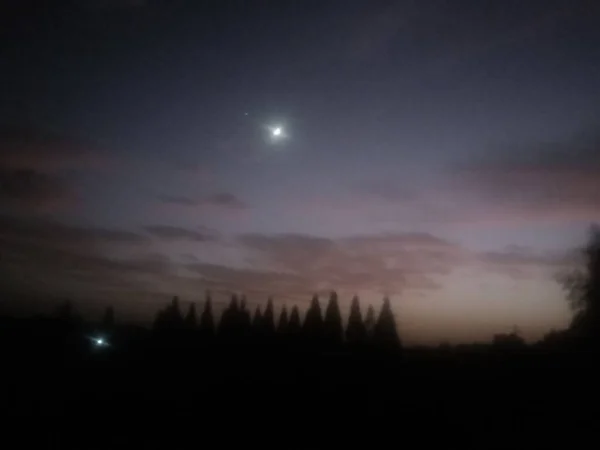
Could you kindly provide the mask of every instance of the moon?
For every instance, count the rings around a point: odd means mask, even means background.
[[[271,135],[270,136],[272,141],[279,141],[285,139],[287,136],[286,132],[283,126],[279,124],[268,127]]]
[[[289,139],[290,137],[286,128],[282,123],[275,122],[268,125],[264,125],[266,133],[266,137],[267,141],[274,145],[278,145],[283,143]]]

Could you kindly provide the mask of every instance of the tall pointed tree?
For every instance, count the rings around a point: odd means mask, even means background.
[[[358,297],[354,296],[352,300],[346,331],[346,341],[350,344],[356,344],[363,343],[366,339],[367,334],[365,325],[363,321]]]
[[[214,336],[215,332],[215,322],[212,309],[212,301],[211,297],[210,292],[207,291],[205,301],[204,308],[200,318],[200,328],[201,332],[204,337],[210,337]]]
[[[260,307],[260,305],[258,305],[255,310],[254,315],[252,321],[252,327],[255,332],[262,332],[263,328],[263,316]]]
[[[308,342],[314,345],[318,345],[322,342],[323,334],[323,319],[318,296],[315,294],[312,299],[309,309],[307,310],[305,320],[303,326],[303,335],[307,338]]]
[[[239,309],[237,295],[233,293],[230,302],[227,308],[223,311],[220,322],[218,328],[218,333],[223,337],[228,338],[232,338],[236,333],[239,320]]]
[[[250,313],[247,308],[247,300],[245,296],[246,295],[242,295],[240,302],[239,321],[239,325],[241,333],[245,335],[249,335],[251,328],[251,320]]]
[[[292,350],[300,350],[300,345],[303,340],[302,324],[299,312],[298,307],[294,305],[291,310],[287,327],[286,336],[286,340],[290,346]]]
[[[176,296],[174,296],[170,304],[167,308],[165,312],[165,320],[167,328],[172,329],[181,329],[183,325],[183,316],[180,309],[179,298]]]
[[[391,348],[392,347],[400,347],[400,339],[398,334],[394,317],[389,299],[385,297],[383,303],[381,310],[373,331],[373,339],[375,343],[383,347]]]
[[[272,298],[269,298],[262,318],[263,331],[266,336],[271,336],[275,333],[274,310],[273,302]]]
[[[195,330],[197,327],[197,317],[195,303],[191,302],[187,313],[184,319],[185,328],[189,330]]]
[[[291,311],[289,320],[287,328],[287,333],[291,336],[298,336],[302,330],[302,326],[299,311],[297,306],[293,306]]]
[[[333,345],[337,345],[341,344],[343,336],[343,329],[341,313],[339,308],[337,292],[332,291],[326,309],[324,321],[324,336],[328,344]]]
[[[375,326],[375,314],[374,309],[372,305],[368,305],[367,311],[364,322],[365,328],[366,333],[368,338],[372,338]]]
[[[285,335],[287,333],[288,323],[289,321],[286,306],[282,306],[282,307],[277,326],[277,333],[281,335]]]

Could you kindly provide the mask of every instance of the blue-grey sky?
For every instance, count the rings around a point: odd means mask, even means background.
[[[10,2],[1,13],[0,132],[0,242],[6,255],[2,283],[7,290],[41,298],[47,292],[79,299],[82,309],[93,311],[110,302],[129,316],[148,317],[169,295],[180,294],[184,300],[199,301],[207,288],[222,296],[242,290],[257,304],[273,294],[278,305],[295,302],[304,305],[313,291],[339,290],[343,300],[358,292],[364,303],[378,305],[384,293],[392,298],[401,334],[408,343],[484,339],[517,326],[529,340],[567,324],[571,317],[555,275],[573,263],[572,249],[583,244],[589,224],[600,219],[600,7],[593,1],[262,1],[70,0],[41,7],[29,1]],[[282,126],[285,136],[275,140],[271,134],[274,126]]]

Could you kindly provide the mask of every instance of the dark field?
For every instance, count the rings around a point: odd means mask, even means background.
[[[516,342],[498,342],[494,345],[407,349],[387,347],[367,341],[359,344],[316,342],[305,337],[248,334],[208,336],[197,330],[149,330],[118,325],[103,333],[109,345],[100,347],[87,337],[98,335],[99,326],[68,323],[57,319],[4,319],[0,328],[4,371],[2,411],[13,419],[17,418],[32,431],[41,425],[46,432],[15,432],[20,447],[31,441],[46,448],[109,448],[127,446],[151,448],[231,447],[243,446],[265,448],[423,447],[431,445],[464,448],[538,448],[557,445],[579,446],[592,441],[597,427],[597,380],[593,366],[593,349],[564,338],[529,346]]]

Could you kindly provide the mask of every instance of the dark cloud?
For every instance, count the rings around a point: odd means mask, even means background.
[[[505,170],[529,170],[533,171],[548,170],[591,170],[596,171],[600,169],[600,133],[595,126],[562,139],[557,139],[545,141],[521,142],[494,146],[485,156],[478,159],[472,159],[461,167],[466,170],[472,167]]]
[[[440,288],[440,277],[447,275],[458,269],[467,268],[497,273],[517,279],[536,277],[552,277],[573,262],[572,252],[537,252],[531,249],[512,247],[497,251],[483,252],[471,251],[457,244],[427,233],[392,233],[388,234],[354,236],[335,240],[301,235],[245,235],[240,237],[241,244],[258,253],[259,257],[257,266],[298,278],[306,286],[316,290],[334,288],[346,291],[374,290],[388,293],[396,293],[406,290],[431,290]]]
[[[4,243],[9,242],[27,244],[41,248],[75,249],[82,252],[97,252],[116,245],[140,246],[149,242],[148,238],[140,234],[124,230],[118,230],[95,227],[80,227],[49,220],[16,218],[7,216],[0,216],[0,241]]]
[[[64,207],[75,200],[75,194],[68,183],[61,177],[46,174],[27,169],[15,170],[0,170],[0,205],[5,207],[18,209],[22,208],[39,211],[46,211]]]
[[[571,267],[576,263],[576,253],[573,251],[547,251],[543,252],[523,247],[509,246],[503,250],[497,251],[482,252],[477,255],[486,270],[510,276],[510,277],[520,279],[534,277],[540,275],[547,276],[549,275],[554,276]]]
[[[234,209],[242,209],[246,208],[246,204],[233,194],[231,193],[224,192],[222,193],[217,193],[207,197],[204,199],[204,203],[208,205],[212,205],[217,206]]]
[[[52,172],[71,169],[87,169],[101,167],[107,163],[104,155],[90,143],[58,134],[34,128],[18,127],[0,129],[0,168],[13,170],[28,169],[43,172]]]
[[[80,296],[93,295],[108,289],[125,290],[147,289],[148,285],[153,287],[160,277],[170,275],[171,263],[165,256],[149,253],[144,244],[149,241],[143,236],[130,231],[80,227],[50,221],[35,219],[18,219],[7,217],[0,217],[0,251],[2,255],[0,262],[0,282],[2,289],[27,293],[32,292]],[[121,257],[119,251],[125,251]]]
[[[153,225],[144,227],[144,230],[154,237],[167,241],[180,240],[186,240],[200,242],[213,241],[215,238],[215,234],[206,229],[200,230],[189,229],[180,227],[164,225]]]
[[[173,196],[165,195],[163,196],[159,196],[158,198],[161,203],[169,204],[173,205],[189,207],[194,207],[199,205],[199,200],[188,197],[182,196]]]
[[[228,209],[244,209],[248,206],[234,194],[226,192],[212,194],[199,198],[195,198],[183,196],[175,196],[165,195],[157,197],[161,203],[186,207],[214,207]]]
[[[74,202],[77,197],[74,186],[67,181],[66,172],[76,170],[86,170],[100,167],[106,162],[92,146],[79,141],[36,129],[20,128],[5,128],[0,130],[0,202],[3,206],[18,210],[23,209],[37,211],[46,211],[64,207]]]
[[[567,140],[508,146],[501,152],[494,152],[485,158],[473,160],[456,168],[449,190],[455,191],[465,199],[471,199],[477,210],[463,211],[463,220],[548,221],[594,221],[600,218],[600,134],[593,132],[586,132],[575,136]]]
[[[420,289],[437,287],[437,283],[433,280],[432,276],[449,273],[466,258],[465,251],[458,246],[429,234],[419,233],[399,233],[393,234],[355,236],[336,240],[302,235],[268,235],[248,234],[240,237],[240,243],[262,256],[265,266],[298,276],[310,281],[309,285],[350,290],[363,290],[372,289],[385,291],[391,293],[406,289]]]

